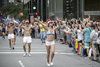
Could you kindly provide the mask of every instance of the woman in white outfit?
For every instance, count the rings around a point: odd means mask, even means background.
[[[48,26],[47,26],[39,20],[36,18],[34,19],[39,22],[44,28],[46,31],[46,35],[47,37],[46,42],[47,56],[47,66],[50,66],[49,58],[50,54],[50,48],[51,50],[51,65],[53,65],[53,60],[55,49],[55,41],[54,43],[55,35],[54,37],[55,33],[54,30],[58,29],[60,27],[60,23],[58,23],[57,27],[54,27],[53,29],[53,22],[50,21],[48,24]]]

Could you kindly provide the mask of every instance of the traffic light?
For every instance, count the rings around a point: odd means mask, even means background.
[[[37,11],[35,14],[38,15]]]
[[[71,8],[70,1],[68,0],[66,0],[66,11],[67,13],[71,13]]]
[[[32,9],[33,7],[33,12],[37,12],[37,0],[33,0],[33,6]]]
[[[36,12],[34,17],[37,18],[38,18],[38,13]]]

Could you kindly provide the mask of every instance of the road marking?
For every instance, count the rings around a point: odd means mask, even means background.
[[[0,52],[0,54],[21,54],[25,52],[23,52]],[[76,55],[73,53],[67,53],[55,52],[55,54],[66,55]],[[47,54],[47,52],[29,52],[32,54]]]
[[[47,48],[45,47],[30,47],[33,48]],[[8,47],[0,47],[0,49],[3,48],[10,48]],[[57,48],[67,48],[65,47],[54,47]],[[14,47],[17,48],[24,48],[22,47]],[[26,48],[28,48],[27,46]]]
[[[21,54],[25,52],[23,52],[0,52],[0,54]],[[29,52],[32,54],[47,54],[47,52]],[[58,54],[58,52],[55,52],[55,54]]]
[[[60,54],[64,54],[71,55],[76,55],[73,53],[58,53]]]
[[[0,50],[0,52],[9,51],[14,51],[12,50]],[[45,50],[31,50],[31,52],[36,51],[47,51]],[[64,50],[54,50],[57,51],[66,51]],[[16,51],[24,51],[22,50],[13,50]]]
[[[22,67],[25,67],[23,63],[20,61],[18,61]]]

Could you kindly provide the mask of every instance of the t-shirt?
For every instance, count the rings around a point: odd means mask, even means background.
[[[46,30],[44,28],[40,28],[40,31],[43,32]],[[38,26],[43,27],[41,24]]]
[[[78,41],[83,40],[83,32],[79,30],[77,30],[78,37]]]
[[[85,35],[84,41],[86,42],[90,42],[90,33],[93,31],[89,28],[85,28],[87,29],[84,29],[85,33],[84,37]]]
[[[94,41],[96,41],[98,39],[98,35],[95,33],[98,33],[94,31],[96,30],[93,30],[90,35],[90,38]]]

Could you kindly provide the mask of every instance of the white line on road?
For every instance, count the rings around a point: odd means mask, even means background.
[[[0,52],[0,54],[21,54],[25,52],[23,52]],[[29,52],[32,54],[46,54],[48,52]],[[55,54],[58,54],[58,52],[55,52]]]
[[[23,52],[0,52],[0,54],[21,54],[25,52]],[[55,54],[68,55],[76,55],[73,53],[67,53],[55,52]],[[47,54],[47,52],[29,52],[32,54]]]
[[[11,50],[0,50],[0,52],[4,51],[2,52],[7,51],[13,51]],[[33,51],[47,51],[45,50],[30,50]],[[57,51],[66,51],[64,50],[54,50]],[[16,51],[24,51],[22,50],[13,50]]]
[[[73,53],[58,53],[61,54],[65,54],[72,55],[76,55]]]
[[[30,47],[33,48],[47,48],[45,47]],[[3,48],[10,48],[8,47],[0,47],[0,49]],[[54,47],[57,48],[67,48],[65,47]],[[22,47],[14,47],[17,48],[24,48]],[[28,48],[27,46],[26,48]]]
[[[25,67],[23,63],[20,61],[18,61],[22,67]]]

